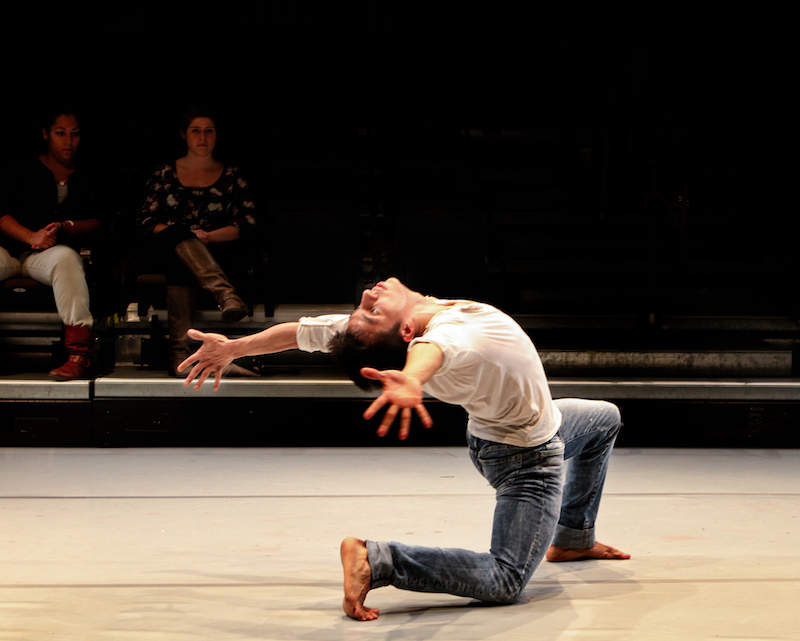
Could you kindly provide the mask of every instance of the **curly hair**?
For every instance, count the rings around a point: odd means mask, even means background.
[[[407,354],[408,344],[403,338],[400,332],[400,322],[390,330],[369,336],[349,330],[338,332],[329,343],[328,348],[340,366],[351,380],[361,389],[367,391],[382,388],[381,382],[363,377],[360,372],[363,367],[370,367],[381,370],[401,370],[405,365]]]

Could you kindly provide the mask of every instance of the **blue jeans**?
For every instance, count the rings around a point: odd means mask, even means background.
[[[621,424],[619,410],[612,403],[575,399],[561,399],[554,401],[562,414],[562,424],[557,435],[538,447],[524,448],[483,440],[467,434],[471,457],[480,472],[497,491],[490,553],[480,553],[459,549],[410,546],[399,543],[366,541],[372,574],[372,588],[390,585],[406,590],[455,594],[495,603],[513,603],[519,596],[551,543],[562,547],[579,548],[591,547],[595,542],[594,527],[611,452]]]

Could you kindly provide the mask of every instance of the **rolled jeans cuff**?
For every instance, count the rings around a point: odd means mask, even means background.
[[[552,544],[559,547],[583,549],[581,548],[590,548],[596,543],[594,527],[582,530],[570,528],[559,524],[556,529]]]
[[[369,563],[371,571],[371,589],[386,586],[390,584],[392,574],[394,569],[392,555],[388,543],[384,542],[378,542],[367,540],[366,543]]]

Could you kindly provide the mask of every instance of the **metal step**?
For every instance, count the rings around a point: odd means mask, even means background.
[[[183,379],[167,377],[165,373],[129,367],[118,367],[114,372],[91,381],[53,382],[45,374],[0,376],[0,401],[28,400],[49,401],[59,400],[132,399],[169,398],[173,399],[226,398],[289,398],[368,399],[376,395],[360,391],[335,368],[277,368],[258,378],[226,378],[216,393],[209,381],[199,390],[183,386]],[[618,378],[597,376],[589,378],[551,378],[550,385],[554,397],[571,397],[615,399],[674,399],[728,401],[781,401],[800,402],[800,380],[787,378],[759,379],[740,377],[677,380],[666,378]]]

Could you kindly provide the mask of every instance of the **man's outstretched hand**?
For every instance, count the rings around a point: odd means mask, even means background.
[[[420,418],[424,427],[429,428],[434,424],[422,402],[422,385],[419,380],[398,370],[387,370],[383,371],[372,368],[361,368],[361,374],[366,378],[379,381],[383,384],[383,391],[380,396],[373,401],[363,415],[366,420],[371,419],[383,407],[388,405],[382,421],[377,431],[378,436],[384,437],[389,431],[399,412],[400,414],[400,425],[398,436],[399,440],[404,440],[408,437],[412,415],[410,410],[414,409]]]
[[[205,333],[191,328],[186,334],[193,340],[202,341],[201,347],[178,366],[176,371],[181,372],[195,363],[184,382],[184,386],[189,387],[196,377],[198,382],[194,385],[194,390],[199,390],[208,377],[213,373],[215,378],[213,387],[214,391],[218,390],[220,385],[223,371],[234,359],[232,341],[221,334]]]

